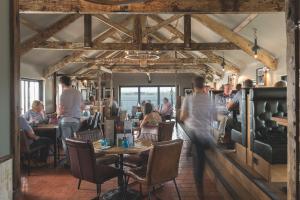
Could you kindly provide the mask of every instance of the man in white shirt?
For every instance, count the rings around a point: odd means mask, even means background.
[[[173,107],[171,103],[169,102],[168,98],[165,97],[163,100],[163,104],[161,110],[160,109],[160,114],[161,114],[163,119],[166,120],[171,120],[171,119],[173,112]]]
[[[81,113],[84,107],[82,96],[80,92],[72,87],[71,85],[71,81],[70,77],[66,76],[62,76],[59,81],[62,86],[63,91],[60,97],[60,101],[58,115],[59,113],[60,119],[60,131],[61,129],[63,147],[67,158],[66,161],[65,165],[68,166],[69,159],[66,144],[64,139],[68,138],[72,137],[75,132],[79,129],[80,125],[80,121]]]
[[[210,136],[212,119],[215,118],[215,113],[216,113],[214,104],[210,97],[206,94],[205,89],[205,79],[200,76],[194,78],[193,84],[194,88],[194,95],[186,96],[183,102],[181,112],[180,118],[184,123],[187,129],[187,133],[190,137],[193,144],[193,150],[196,150],[193,152],[194,176],[196,181],[199,199],[203,199],[203,178],[205,162],[205,149],[209,148],[213,142],[211,134]]]

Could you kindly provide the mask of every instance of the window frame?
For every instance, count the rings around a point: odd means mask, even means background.
[[[30,84],[31,82],[38,83],[39,97],[38,97],[39,99],[37,100],[43,101],[44,94],[43,93],[43,80],[35,79],[25,78],[21,78],[20,82],[21,98],[20,105],[22,101],[23,98],[24,102],[24,105],[21,105],[21,108],[23,108],[22,112],[25,113],[25,109],[27,106],[28,110],[29,110],[31,106],[30,98],[29,95],[30,97],[29,90]],[[26,100],[25,102],[26,95],[22,96],[22,89],[23,89],[21,85],[22,84],[22,80],[23,81],[27,82],[27,100],[28,104],[26,107],[25,104]],[[24,89],[24,95],[25,93],[26,89],[25,91]],[[24,86],[25,88],[25,85]]]

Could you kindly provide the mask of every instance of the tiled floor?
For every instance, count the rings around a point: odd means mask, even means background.
[[[81,185],[81,189],[77,191],[77,180],[71,176],[69,171],[60,168],[54,169],[48,169],[32,170],[32,175],[28,177],[26,176],[22,177],[22,195],[17,199],[22,200],[66,200],[71,199],[76,200],[93,199],[96,195],[96,188],[94,184],[83,181]],[[179,175],[177,181],[182,198],[182,200],[198,200],[197,196],[196,189],[193,177],[192,162],[192,158],[187,156],[187,147],[188,143],[180,127],[174,134],[175,137],[185,138],[185,141],[180,161]],[[172,182],[170,182],[163,185],[165,186],[156,192],[156,196],[163,200],[176,200],[178,199],[175,188]],[[206,176],[205,178],[205,200],[217,200],[222,199],[215,186]],[[117,186],[117,179],[114,179],[102,185],[102,191],[103,193]],[[132,187],[138,190],[138,185]],[[146,193],[146,188],[142,190]]]

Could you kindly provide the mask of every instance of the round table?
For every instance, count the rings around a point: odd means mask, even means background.
[[[101,146],[99,142],[94,142],[94,148],[96,153],[101,152],[101,153],[110,154],[115,154],[119,155],[119,167],[124,173],[124,163],[123,165],[124,158],[124,154],[137,154],[152,149],[152,142],[150,141],[143,141],[139,140],[141,141],[136,141],[133,147],[126,148],[120,147],[115,146],[105,150],[101,149]],[[137,191],[130,189],[125,190],[123,175],[118,177],[118,184],[119,188],[114,189],[107,192],[102,196],[103,200],[136,200],[141,199],[140,193]]]

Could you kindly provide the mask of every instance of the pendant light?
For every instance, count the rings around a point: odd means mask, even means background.
[[[252,50],[254,54],[254,58],[257,59],[258,55],[258,51],[260,48],[257,43],[257,29],[255,28],[253,29],[254,33],[254,47],[253,45]]]
[[[224,52],[223,51],[223,56],[221,66],[222,66],[222,70],[224,73],[225,69],[225,65],[226,65],[224,56]]]

